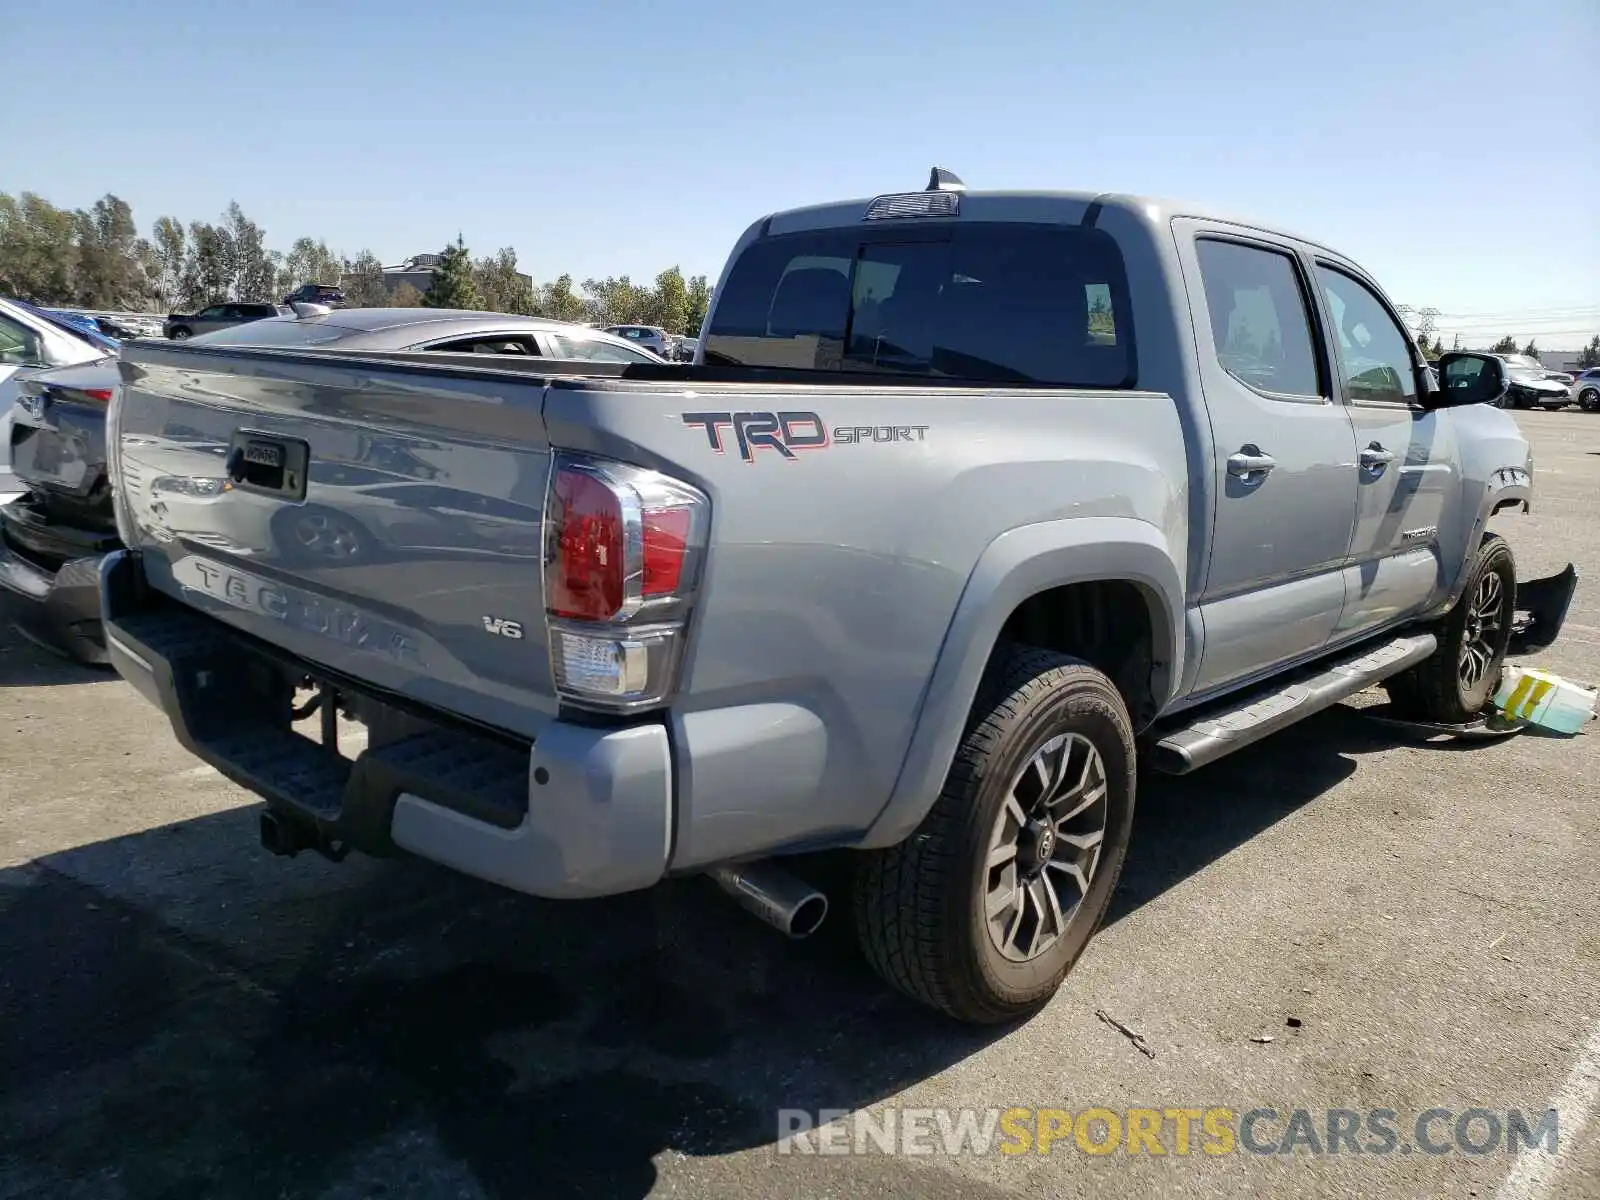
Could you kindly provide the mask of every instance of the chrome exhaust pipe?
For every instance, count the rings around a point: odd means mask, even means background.
[[[814,933],[827,915],[828,901],[824,894],[768,861],[763,861],[717,866],[707,872],[718,885],[743,907],[790,938],[799,939]]]

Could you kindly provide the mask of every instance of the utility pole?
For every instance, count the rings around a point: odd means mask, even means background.
[[[1440,310],[1432,306],[1420,308],[1408,305],[1396,305],[1396,310],[1407,323],[1415,326],[1414,335],[1416,340],[1420,341],[1430,336],[1434,331]]]

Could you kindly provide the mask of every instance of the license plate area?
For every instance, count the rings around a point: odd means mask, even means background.
[[[228,475],[233,487],[291,501],[304,501],[310,451],[306,441],[240,429],[233,436],[227,460]]]

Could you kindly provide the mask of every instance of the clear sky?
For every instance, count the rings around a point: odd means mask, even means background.
[[[803,203],[921,187],[934,162],[955,169],[971,187],[1122,190],[1193,199],[1283,224],[1342,249],[1373,271],[1398,303],[1443,309],[1442,329],[1576,345],[1600,328],[1600,0],[1464,3],[1460,0],[1095,0],[805,0],[708,0],[702,3],[392,0],[142,3],[132,0],[22,1],[0,23],[9,68],[0,147],[0,191],[34,190],[60,206],[85,206],[109,190],[129,201],[143,230],[160,214],[215,220],[233,198],[280,249],[307,233],[350,255],[366,246],[390,263],[462,235],[476,254],[511,244],[535,279],[629,273],[638,280],[674,263],[714,278],[733,239],[754,217]]]

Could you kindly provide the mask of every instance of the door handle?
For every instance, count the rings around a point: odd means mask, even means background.
[[[1359,453],[1359,463],[1362,469],[1376,472],[1396,459],[1396,453],[1385,449],[1379,442],[1373,442]]]
[[[1261,452],[1259,448],[1253,444],[1247,444],[1227,459],[1227,470],[1230,475],[1246,479],[1258,475],[1263,476],[1277,465],[1274,458]]]

